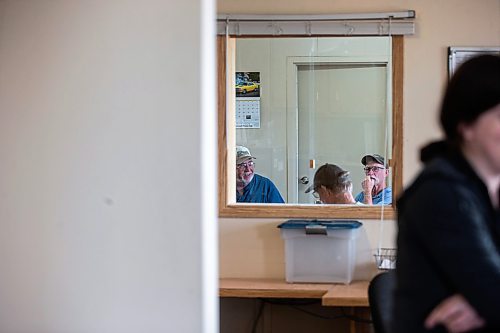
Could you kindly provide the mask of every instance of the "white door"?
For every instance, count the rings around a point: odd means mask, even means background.
[[[388,128],[392,128],[390,119],[391,109],[391,101],[387,99],[391,94],[391,73],[389,61],[376,61],[327,57],[312,57],[307,59],[301,58],[289,59],[287,76],[288,137],[289,156],[288,183],[288,199],[290,203],[314,203],[313,192],[306,194],[305,190],[312,185],[315,171],[325,163],[334,163],[351,172],[355,196],[361,189],[360,183],[364,175],[360,159],[367,153],[378,153],[386,156],[391,138]]]

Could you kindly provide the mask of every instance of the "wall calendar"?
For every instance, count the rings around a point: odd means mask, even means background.
[[[236,97],[236,128],[260,128],[260,97]]]

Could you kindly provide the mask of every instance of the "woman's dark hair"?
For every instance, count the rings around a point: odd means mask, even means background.
[[[460,123],[471,124],[484,112],[494,107],[500,103],[500,56],[492,55],[481,55],[469,60],[460,66],[451,79],[446,90],[442,104],[440,116],[440,121],[448,142],[454,145],[460,144],[462,139],[458,131],[458,126]]]

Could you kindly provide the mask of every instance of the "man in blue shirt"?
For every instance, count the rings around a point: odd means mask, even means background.
[[[254,172],[255,168],[254,158],[250,153],[248,148],[241,146],[236,146],[236,196],[237,202],[258,203],[284,203],[284,201],[278,190],[271,180],[265,177],[259,175]]]
[[[386,181],[389,171],[385,163],[385,159],[381,155],[375,154],[364,155],[361,161],[364,166],[364,169],[366,177],[362,182],[362,187],[363,191],[358,194],[355,199],[357,201],[369,205],[388,205],[392,204],[392,189],[386,186]]]

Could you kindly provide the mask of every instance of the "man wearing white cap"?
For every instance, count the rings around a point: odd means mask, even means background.
[[[389,171],[385,163],[385,159],[381,155],[375,154],[364,155],[361,161],[364,166],[364,169],[366,177],[363,181],[362,184],[363,191],[358,194],[355,199],[358,202],[370,205],[390,205],[392,202],[392,189],[386,186],[386,181]]]
[[[252,156],[248,148],[241,146],[236,146],[236,196],[237,202],[258,203],[284,203],[284,201],[278,190],[271,180],[255,173],[255,165],[254,161],[255,157]]]

